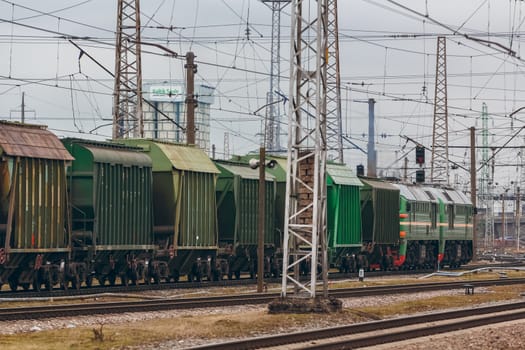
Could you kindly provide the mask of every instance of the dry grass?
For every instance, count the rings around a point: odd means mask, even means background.
[[[387,307],[382,306],[372,307],[358,308],[357,311],[367,314],[382,318],[386,318],[391,316],[403,314],[411,314],[421,312],[426,312],[443,309],[464,307],[467,305],[473,305],[491,302],[501,302],[515,299],[519,297],[520,293],[525,291],[525,286],[521,285],[512,285],[510,286],[497,286],[488,288],[482,293],[478,291],[470,295],[440,296],[426,299],[414,300],[408,300],[400,303],[392,304]]]
[[[75,329],[65,329],[18,335],[0,336],[0,348],[4,350],[12,349],[21,350],[35,350],[56,349],[59,343],[61,349],[83,349],[87,350],[104,349],[121,349],[128,346],[144,344],[153,344],[167,340],[176,341],[191,338],[202,338],[207,339],[220,338],[232,338],[244,336],[253,336],[264,333],[282,331],[279,325],[283,322],[297,326],[313,322],[318,319],[320,315],[270,315],[264,311],[251,311],[240,314],[204,316],[197,317],[187,316],[174,319],[166,319],[152,320],[138,324],[107,325],[92,328],[86,327]],[[330,315],[346,323],[353,321],[363,319],[346,312]],[[102,328],[104,341],[96,340],[101,336],[95,336],[95,331],[99,332]]]

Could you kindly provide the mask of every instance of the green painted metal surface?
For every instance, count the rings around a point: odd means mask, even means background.
[[[202,150],[194,147],[174,143],[136,139],[121,140],[127,144],[140,147],[151,157],[153,164],[153,182],[154,224],[157,237],[168,234],[168,244],[173,246],[174,250],[185,249],[214,249],[217,245],[218,238],[216,200],[215,195],[216,183],[219,170]]]
[[[360,198],[360,189],[363,185],[350,169],[343,165],[327,164],[327,220],[329,244],[329,248],[340,247],[361,246],[361,221]]]
[[[353,172],[351,169],[344,165],[336,164],[330,164],[330,163],[326,165],[326,171],[329,179],[327,181],[331,181],[334,183],[341,185],[346,185],[351,186],[362,187],[363,183],[359,179]]]
[[[419,186],[403,185],[394,185],[399,188],[400,188],[401,196],[406,199],[410,206],[409,217],[406,224],[408,228],[407,233],[407,239],[412,240],[439,240],[440,231],[438,222],[439,208],[437,199],[433,199],[424,191],[429,189],[428,188]]]
[[[258,201],[259,171],[252,169],[245,164],[215,161],[215,165],[221,170],[217,186],[217,196],[219,229],[221,240],[230,242],[235,245],[250,246],[257,245],[259,212],[258,207]],[[275,179],[272,175],[267,173],[265,187],[265,232],[264,243],[271,245],[276,244],[275,219]]]
[[[70,194],[72,209],[72,224],[75,231],[92,232],[92,236],[98,250],[141,249],[150,249],[153,243],[152,226],[152,182],[151,159],[138,149],[104,142],[91,142],[75,139],[64,139],[63,143],[76,159],[68,169],[68,180],[70,184]]]
[[[361,202],[363,233],[363,240],[383,244],[395,244],[399,239],[399,189],[388,183],[375,180],[359,178],[364,185],[361,191]]]
[[[448,240],[472,240],[473,231],[472,222],[472,203],[463,196],[457,191],[444,189],[428,188],[439,201],[440,203],[441,214],[440,229],[443,239]]]

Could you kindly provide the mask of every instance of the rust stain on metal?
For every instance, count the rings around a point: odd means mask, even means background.
[[[64,147],[58,138],[44,126],[23,124],[4,121],[0,121],[0,146],[5,154],[11,156],[16,156],[47,159],[66,160],[72,160],[74,159]]]

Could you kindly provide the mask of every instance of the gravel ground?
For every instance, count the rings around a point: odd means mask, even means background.
[[[433,346],[438,345],[440,349],[525,349],[525,321],[521,322],[516,322],[511,325],[485,327],[481,330],[469,330],[461,332],[461,336],[454,336],[449,334],[441,336],[434,336],[421,341],[415,341],[405,342],[402,348],[406,350],[428,349],[428,341],[431,340]],[[195,316],[202,316],[241,313],[251,311],[265,311],[266,305],[262,306],[247,306],[229,307],[225,309],[212,309],[208,308],[187,310],[177,310],[148,313],[134,313],[103,316],[103,323],[107,325],[127,323],[132,324],[152,319],[167,318],[177,318],[188,315]],[[29,320],[13,322],[5,321],[0,321],[0,334],[20,334],[55,329],[97,326],[101,323],[101,316],[83,316],[74,318],[60,318],[44,320]],[[342,300],[344,308],[373,306],[394,304],[402,301],[426,299],[438,296],[464,295],[464,289],[459,290],[441,291],[396,295],[389,295],[374,297],[352,298]],[[126,349],[144,349],[148,350],[159,349],[181,349],[205,344],[232,341],[232,338],[224,339],[209,339],[198,338],[164,342],[128,348]],[[320,317],[313,322],[292,328],[282,329],[279,333],[285,333],[341,325],[341,320],[337,318]],[[168,297],[175,297],[174,292],[161,291],[154,294]],[[201,291],[186,291],[184,296],[194,296],[203,292]],[[399,344],[389,348],[387,344],[383,349],[399,349]],[[475,292],[480,293],[484,292],[484,288],[478,288]],[[252,334],[249,336],[259,336],[265,334]]]
[[[466,330],[449,333],[442,335],[419,338],[415,340],[400,342],[391,345],[387,344],[373,347],[373,350],[425,350],[429,349],[429,343],[434,348],[442,350],[472,349],[495,350],[520,350],[525,349],[525,320],[520,320],[488,326],[474,328]]]

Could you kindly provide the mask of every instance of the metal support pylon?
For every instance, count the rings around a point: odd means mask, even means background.
[[[328,15],[327,28],[328,37],[327,76],[326,111],[327,135],[328,159],[341,163],[344,163],[343,154],[342,123],[340,80],[339,49],[337,0],[328,0],[327,17]]]
[[[488,109],[486,103],[482,103],[482,108],[482,145],[481,158],[482,160],[481,175],[479,187],[479,197],[483,200],[483,205],[486,209],[485,214],[484,248],[487,249],[489,240],[493,232],[493,220],[491,220],[493,213],[493,200],[489,199],[492,195],[490,189],[490,171],[488,162],[489,158],[488,125]]]
[[[141,66],[140,29],[140,13],[139,0],[118,0],[118,6],[116,44],[115,75],[115,80],[113,106],[113,138],[143,137],[142,86]]]
[[[436,183],[449,184],[449,165],[448,142],[448,123],[447,80],[446,57],[446,37],[437,37],[437,44],[436,66],[435,87],[434,115],[433,132],[433,138],[431,164],[431,182]]]
[[[285,219],[283,249],[282,298],[287,296],[289,284],[293,286],[297,296],[303,293],[312,298],[316,297],[317,270],[318,262],[322,261],[323,294],[327,296],[326,198],[326,155],[327,151],[326,138],[326,65],[327,37],[327,0],[292,0],[291,16],[292,22],[291,28],[290,79],[288,122],[288,150]],[[310,263],[310,281],[304,283],[299,280],[299,267],[301,263]]]
[[[281,117],[279,105],[279,100],[282,98],[277,94],[280,90],[280,42],[281,32],[280,30],[281,12],[285,6],[289,4],[292,0],[261,0],[272,9],[271,49],[270,86],[267,94],[266,117],[266,123],[265,127],[266,131],[265,144],[266,150],[270,152],[280,151],[281,147],[280,141],[281,129]]]

